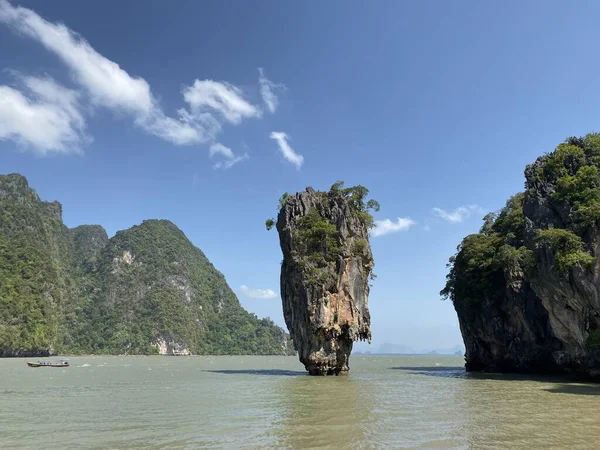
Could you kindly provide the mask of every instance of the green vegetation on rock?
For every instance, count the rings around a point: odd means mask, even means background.
[[[563,273],[567,273],[572,267],[577,266],[585,268],[589,268],[593,263],[594,259],[588,252],[584,251],[584,244],[581,238],[571,231],[564,229],[550,229],[546,230],[538,230],[536,234],[536,243],[548,246],[553,252],[557,269]]]
[[[158,353],[158,342],[167,342],[194,354],[292,354],[293,350],[288,335],[269,319],[260,319],[244,310],[223,276],[173,223],[161,220],[150,220],[109,238],[101,226],[85,226],[69,229],[62,224],[60,204],[42,202],[21,175],[0,176],[0,356],[45,354],[50,353],[147,354]]]
[[[342,245],[342,241],[337,225],[324,215],[323,207],[339,204],[342,199],[348,206],[350,215],[359,221],[367,230],[373,227],[374,223],[370,210],[378,211],[381,205],[375,200],[367,198],[370,190],[360,185],[344,188],[344,181],[338,181],[333,184],[328,192],[317,192],[316,195],[322,200],[320,209],[316,207],[310,209],[307,213],[296,220],[292,232],[292,236],[295,244],[294,255],[296,263],[302,266],[307,275],[308,282],[313,285],[326,283],[332,269],[340,258],[344,257],[348,250]],[[352,239],[351,254],[362,255],[369,246],[368,241],[362,238]],[[289,194],[285,193],[279,200],[278,209],[284,207],[289,198]],[[274,219],[267,219],[266,224],[267,231],[275,225]]]
[[[588,349],[593,350],[600,350],[600,328],[596,328],[590,335],[587,341],[586,346]]]
[[[588,252],[592,244],[584,239],[589,229],[595,226],[600,218],[600,134],[589,134],[582,138],[569,138],[552,152],[541,157],[526,170],[526,191],[513,196],[499,213],[488,214],[479,233],[467,236],[458,248],[458,252],[450,260],[446,285],[441,292],[442,296],[465,305],[479,305],[487,301],[498,301],[503,298],[507,280],[514,276],[535,268],[539,252],[549,249],[554,261],[554,269],[561,276],[566,276],[575,266],[585,270],[591,267],[595,258]],[[552,210],[559,211],[558,222],[540,229],[530,229],[528,238],[523,209],[524,202],[535,204],[540,201],[553,202]]]
[[[534,168],[529,177],[532,185],[535,182],[544,182],[549,183],[555,188],[551,198],[567,203],[571,208],[570,216],[573,222],[572,227],[577,231],[582,232],[600,220],[600,134],[594,133],[581,138],[569,138],[566,142],[559,145],[555,151],[543,157],[540,164]]]
[[[467,236],[462,242],[456,255],[451,258],[449,264],[450,270],[445,288],[441,291],[441,295],[454,301],[458,300],[464,304],[477,305],[487,300],[496,301],[502,298],[505,281],[504,275],[505,271],[518,271],[525,270],[533,264],[533,252],[524,246],[523,194],[517,194],[509,199],[504,208],[499,212],[486,215],[480,233]]]

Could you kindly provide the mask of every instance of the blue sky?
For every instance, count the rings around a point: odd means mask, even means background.
[[[380,224],[372,241],[377,277],[370,298],[374,348],[386,341],[420,348],[449,347],[462,343],[452,305],[438,298],[445,279],[447,260],[464,236],[479,229],[483,212],[499,209],[510,195],[523,188],[523,167],[567,137],[596,130],[599,63],[595,53],[600,34],[596,21],[600,8],[597,2],[490,2],[327,1],[290,2],[272,1],[134,2],[28,1],[0,4],[0,173],[22,172],[44,199],[62,201],[66,225],[99,223],[111,234],[151,217],[173,220],[225,275],[246,309],[283,323],[279,297],[269,298],[268,289],[278,293],[280,253],[276,232],[265,232],[263,220],[275,214],[278,196],[310,186],[324,190],[337,180],[366,185],[382,206],[376,217]]]

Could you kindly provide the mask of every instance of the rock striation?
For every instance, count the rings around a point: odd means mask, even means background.
[[[511,198],[499,213],[486,216],[481,232],[464,239],[455,257],[451,258],[451,268],[443,295],[453,300],[466,348],[466,370],[483,371],[577,374],[600,380],[600,220],[600,135],[590,134],[583,138],[570,138],[553,152],[539,158],[525,169],[525,191]]]
[[[372,219],[363,200],[369,191],[360,186],[343,190],[339,182],[328,192],[320,192],[308,187],[305,191],[281,198],[281,206],[276,223],[283,255],[280,284],[284,318],[301,361],[311,375],[335,375],[346,374],[349,369],[349,358],[354,340],[370,340],[371,336],[368,304],[369,282],[374,264],[369,242],[369,228],[372,224]]]

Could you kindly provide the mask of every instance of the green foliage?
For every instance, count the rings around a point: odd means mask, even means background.
[[[109,299],[112,292],[116,292],[117,300],[112,306],[117,313],[117,328],[127,340],[110,335],[106,337],[111,352],[147,353],[148,344],[163,336],[168,336],[177,342],[185,343],[194,354],[279,354],[288,353],[286,338],[282,330],[270,321],[261,320],[243,309],[221,273],[216,270],[199,248],[192,245],[183,233],[170,221],[152,220],[117,234],[103,252],[100,270],[106,286],[103,298]],[[124,259],[128,251],[134,258]]]
[[[10,349],[14,351],[29,353],[43,352],[49,349],[57,339],[58,329],[57,319],[52,308],[52,300],[60,297],[58,274],[49,257],[43,252],[31,245],[21,244],[15,245],[0,236],[0,354]]]
[[[591,350],[600,350],[600,328],[596,328],[591,334],[588,339],[586,345],[587,348]]]
[[[360,185],[344,189],[344,181],[338,181],[333,184],[328,192],[315,192],[316,196],[320,205],[312,208],[303,216],[296,218],[292,227],[292,236],[294,244],[292,254],[296,263],[300,265],[306,274],[309,284],[324,284],[331,278],[331,273],[338,261],[349,254],[358,255],[363,255],[369,244],[366,239],[359,239],[353,240],[352,248],[345,248],[336,225],[327,217],[329,208],[346,203],[349,207],[349,211],[354,220],[359,219],[366,229],[373,227],[373,218],[369,212],[371,210],[379,211],[379,203],[372,199],[366,200],[369,192],[365,187]],[[280,201],[282,206],[289,200],[286,192]]]
[[[525,221],[523,210],[524,193],[518,193],[510,198],[503,209],[499,213],[494,216],[494,220],[491,226],[491,233],[495,233],[503,236],[506,243],[516,247],[522,245],[524,239]],[[484,227],[481,232],[485,232],[486,222],[486,218],[484,218]],[[487,221],[491,220],[488,214]]]
[[[357,239],[354,243],[353,249],[353,253],[356,255],[362,255],[367,249],[369,245],[369,243],[364,239]]]
[[[265,226],[267,230],[268,231],[269,231],[275,226],[275,222],[274,219],[270,218],[265,221]]]
[[[593,133],[581,138],[569,138],[566,142],[559,145],[555,151],[543,157],[531,176],[532,179],[553,183],[556,188],[551,198],[568,203],[571,207],[571,216],[575,231],[583,232],[588,228],[595,225],[600,219],[600,174],[598,168],[600,164],[600,134]]]
[[[344,181],[336,181],[330,188],[330,192],[339,192],[343,189],[344,183]]]
[[[280,198],[278,202],[278,209],[281,209],[285,204],[289,196],[289,193],[285,192]]]
[[[525,222],[522,209],[524,196],[520,193],[510,198],[503,209],[498,213],[487,214],[484,218],[484,223],[479,234],[473,234],[466,237],[458,248],[457,254],[450,259],[446,285],[441,292],[442,297],[450,299],[468,307],[478,306],[487,301],[495,302],[501,300],[505,284],[505,273],[526,270],[532,267],[535,263],[533,252],[524,246],[523,238]],[[476,308],[471,308],[472,312],[476,312]]]
[[[371,210],[376,211],[380,211],[380,203],[373,199],[365,201],[370,191],[365,187],[361,185],[357,185],[349,188],[344,188],[344,181],[338,181],[332,185],[328,194],[331,195],[341,195],[346,198],[351,208],[357,215],[363,224],[369,229],[374,226],[373,218],[369,211]]]
[[[158,350],[154,344],[158,339],[169,338],[188,347],[195,354],[290,354],[292,350],[288,336],[269,319],[260,319],[244,310],[223,277],[175,225],[167,221],[146,221],[142,225],[120,232],[110,240],[100,226],[84,226],[69,230],[61,223],[60,204],[41,202],[22,176],[0,176],[0,304],[0,355],[15,353],[41,354],[50,351],[55,353],[136,354],[155,354]]]
[[[505,272],[518,270],[521,268],[532,268],[535,264],[535,257],[533,252],[524,246],[517,248],[507,244],[500,246],[495,256],[495,263]]]
[[[340,250],[339,234],[335,225],[321,215],[316,209],[312,209],[305,215],[299,219],[293,232],[299,254],[303,256],[303,262],[306,267],[315,268],[321,268],[326,267],[329,262],[335,262],[339,256]]]
[[[365,204],[365,200],[369,193],[369,190],[365,187],[361,185],[357,185],[352,187],[341,189],[340,192],[347,198],[351,208],[357,213],[359,218],[368,229],[371,229],[374,225],[373,218],[369,211],[370,210],[379,211],[380,207],[379,203],[375,199],[370,199]]]
[[[564,276],[574,267],[588,269],[594,264],[594,258],[586,249],[582,236],[589,236],[588,230],[600,221],[600,134],[593,133],[581,138],[571,137],[561,144],[551,153],[543,156],[526,170],[528,192],[513,196],[500,212],[487,214],[480,232],[464,239],[456,254],[450,261],[446,285],[440,295],[462,304],[479,305],[486,301],[500,301],[506,282],[506,277],[534,267],[536,263],[533,250],[525,245],[525,218],[523,212],[523,203],[526,196],[550,195],[548,199],[560,211],[570,211],[570,221],[561,228],[546,229],[537,231],[534,242],[537,247],[548,247],[552,252],[556,270]]]
[[[582,239],[574,233],[568,230],[562,229],[550,229],[546,230],[539,230],[536,234],[536,242],[540,245],[545,245],[550,247],[553,252],[557,268],[561,273],[566,273],[574,266],[578,266],[584,268],[588,268],[593,264],[594,259],[588,252],[584,251],[584,245]]]
[[[580,147],[566,142],[558,145],[554,152],[545,156],[542,165],[538,167],[536,171],[533,175],[536,180],[544,181],[554,183],[560,178],[567,175],[572,171],[584,164],[586,160],[585,151]]]

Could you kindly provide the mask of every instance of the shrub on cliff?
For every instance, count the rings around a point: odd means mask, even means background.
[[[540,159],[540,164],[536,165],[529,175],[529,184],[532,185],[537,182],[545,182],[553,185],[554,189],[552,195],[553,199],[565,202],[571,206],[570,216],[573,221],[572,227],[580,231],[595,225],[600,218],[600,176],[599,172],[600,160],[600,134],[593,133],[581,138],[570,138],[565,142],[557,146],[556,150]]]
[[[525,270],[532,265],[533,257],[532,252],[524,246],[524,235],[523,194],[521,193],[510,198],[503,209],[499,212],[486,215],[480,233],[467,236],[458,248],[457,254],[450,259],[446,285],[441,292],[442,298],[448,298],[454,301],[458,300],[466,304],[477,304],[482,302],[486,299],[497,300],[501,298],[504,282],[504,271]]]
[[[313,208],[303,216],[296,219],[292,232],[295,243],[294,256],[296,263],[301,265],[307,274],[309,281],[313,284],[325,283],[328,276],[328,266],[335,264],[345,251],[351,254],[359,255],[363,253],[368,246],[368,241],[361,238],[356,240],[351,248],[345,249],[342,243],[336,224],[322,214],[317,208]],[[372,228],[374,224],[370,210],[378,211],[380,206],[376,200],[368,199],[369,191],[366,187],[360,185],[344,188],[344,181],[338,181],[332,185],[329,191],[316,193],[325,205],[346,203],[349,207],[351,214],[360,221],[367,231]],[[283,208],[289,196],[286,192],[279,200],[278,209]],[[266,219],[265,225],[268,231],[275,226],[275,219]],[[343,198],[344,202],[340,202]]]
[[[565,273],[573,266],[577,266],[585,268],[591,266],[595,260],[589,253],[584,250],[584,244],[581,238],[571,231],[563,229],[549,229],[547,230],[539,230],[536,234],[536,243],[543,245],[547,245],[553,252],[557,268],[560,272]]]
[[[535,249],[546,247],[553,253],[555,270],[564,276],[575,266],[585,269],[589,268],[594,260],[593,256],[588,252],[583,237],[600,219],[600,134],[589,134],[582,138],[569,138],[552,152],[541,157],[526,169],[526,192],[511,197],[499,213],[488,214],[479,233],[465,237],[457,250],[457,254],[450,259],[446,285],[441,292],[442,297],[464,304],[479,304],[487,300],[495,301],[502,298],[507,278],[511,274],[526,271],[535,266]],[[554,202],[556,208],[567,211],[568,219],[563,228],[538,229],[527,243],[525,237],[526,228],[523,206],[526,199],[540,199],[547,202]]]

